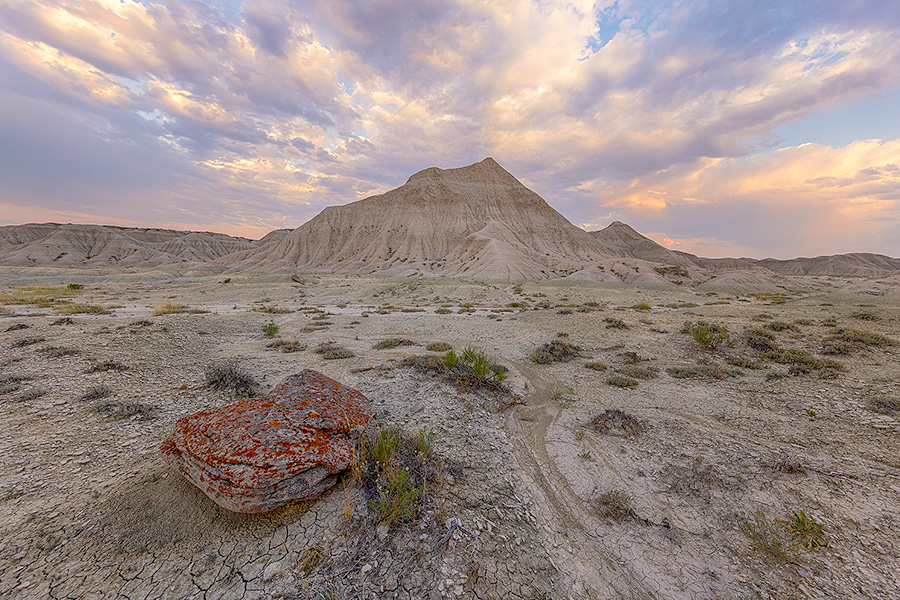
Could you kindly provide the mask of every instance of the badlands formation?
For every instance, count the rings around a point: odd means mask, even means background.
[[[324,211],[306,224],[252,241],[216,234],[80,225],[24,225],[0,228],[0,598],[239,598],[243,599],[424,598],[753,598],[895,598],[900,585],[900,435],[900,266],[895,258],[863,254],[788,260],[706,259],[665,249],[620,222],[594,233],[577,229],[491,159],[460,169],[427,169],[386,194]],[[269,411],[291,389],[320,381],[308,368],[363,394],[372,410],[369,422],[320,424],[305,433],[352,439],[360,462],[338,475],[303,462],[252,464],[229,459],[209,424],[217,420],[252,427],[235,405]],[[238,499],[266,509],[271,487],[300,473],[309,489],[327,481],[323,495],[262,512],[242,513],[223,508],[181,473],[215,478],[227,506],[234,481],[251,481]],[[245,375],[250,402],[212,376],[224,365]],[[451,368],[446,349],[469,357]],[[492,366],[476,378],[477,355]],[[299,423],[318,418],[301,406]]]

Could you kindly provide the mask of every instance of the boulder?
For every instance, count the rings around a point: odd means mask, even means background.
[[[174,432],[160,447],[165,459],[220,506],[234,512],[249,513],[267,511],[297,500],[318,496],[336,482],[336,474],[350,466],[355,458],[353,437],[363,432],[371,415],[370,403],[363,394],[313,370],[287,377],[262,398],[245,399],[222,407],[204,410],[179,419]]]

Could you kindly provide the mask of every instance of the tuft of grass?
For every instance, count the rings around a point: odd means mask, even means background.
[[[622,521],[629,518],[633,518],[635,514],[631,506],[631,496],[624,490],[620,489],[616,489],[604,493],[597,499],[597,512],[601,518],[618,521]]]
[[[206,385],[215,390],[232,392],[235,396],[245,398],[254,396],[259,386],[256,380],[246,372],[233,359],[207,366],[205,373]]]
[[[553,362],[568,362],[580,356],[580,347],[557,339],[545,344],[533,352],[531,356],[532,361],[538,364],[549,364]]]
[[[644,430],[644,426],[639,419],[630,414],[618,409],[607,409],[594,418],[591,423],[592,427],[601,434],[608,434],[616,430],[620,431],[627,437],[637,434]]]
[[[22,393],[18,398],[19,401],[29,401],[37,399],[44,396],[48,393],[46,389],[40,388],[33,388]]]
[[[448,308],[446,308],[442,307],[435,310],[435,314],[439,314],[443,315],[444,314],[449,314],[453,311]]]
[[[436,343],[431,343],[426,346],[426,351],[439,352],[445,352],[450,350],[453,348],[449,344],[442,342],[434,342]]]
[[[639,381],[631,378],[619,375],[611,375],[606,379],[606,383],[611,386],[622,388],[631,388],[635,387],[639,385]]]
[[[123,371],[128,370],[129,367],[117,361],[111,360],[107,360],[91,365],[86,371],[86,373],[91,373],[113,371]]]
[[[770,558],[780,562],[791,562],[794,557],[794,549],[791,544],[782,537],[780,528],[776,522],[769,521],[761,509],[748,516],[742,515],[744,519],[739,528],[741,532],[749,538],[755,548]]]
[[[699,344],[711,350],[717,349],[720,345],[725,344],[731,346],[733,342],[730,337],[726,326],[713,323],[708,323],[704,321],[699,321],[695,323],[686,322],[682,331],[691,334],[694,340]]]
[[[816,357],[807,350],[794,348],[784,348],[760,354],[761,358],[768,359],[780,364],[787,364],[792,366],[792,374],[799,374],[813,370],[817,371],[825,369],[832,369],[836,371],[841,371],[845,368],[843,364],[832,359],[823,359]]]
[[[825,524],[817,521],[814,517],[808,516],[801,510],[799,511],[793,511],[790,520],[786,521],[780,521],[786,531],[790,533],[795,540],[799,541],[801,546],[812,552],[817,552],[820,548],[828,545],[828,538],[825,532]]]
[[[605,371],[608,369],[608,365],[606,363],[599,361],[594,362],[589,362],[584,365],[586,368],[591,369],[597,371]]]
[[[325,341],[316,348],[315,352],[322,355],[325,360],[334,360],[350,358],[354,356],[354,353],[348,349],[340,346],[331,341]]]
[[[853,318],[860,320],[874,322],[879,321],[880,317],[876,314],[872,312],[866,311],[861,311],[849,315]]]
[[[83,284],[71,283],[70,282],[67,286],[68,291],[69,290],[78,291],[83,289],[84,288]]]
[[[110,310],[100,305],[94,305],[72,302],[61,302],[53,305],[54,312],[62,315],[85,314],[110,314]]]
[[[371,347],[377,350],[390,349],[402,346],[415,345],[415,342],[405,338],[390,338],[378,342]]]
[[[173,302],[169,300],[154,303],[151,309],[151,313],[156,316],[168,314],[178,314],[187,312],[187,306],[183,304]]]
[[[628,377],[641,380],[648,380],[657,378],[659,374],[659,370],[657,367],[649,366],[641,366],[633,364],[627,364],[622,369],[622,374]]]
[[[761,369],[763,366],[761,362],[744,357],[737,357],[733,358],[728,358],[726,361],[727,364],[737,367],[755,370]]]
[[[652,307],[647,301],[642,301],[632,307],[633,309],[641,311],[649,311],[653,308]]]
[[[279,329],[279,326],[273,322],[269,322],[261,326],[263,334],[267,337],[271,338],[275,336]]]

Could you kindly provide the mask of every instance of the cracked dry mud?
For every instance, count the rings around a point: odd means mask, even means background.
[[[900,347],[869,347],[838,358],[846,370],[788,374],[788,366],[764,360],[742,342],[742,330],[776,320],[800,325],[773,334],[783,347],[805,348],[818,355],[835,322],[900,339],[898,297],[843,293],[841,280],[808,280],[781,305],[756,298],[577,284],[492,285],[442,280],[323,276],[302,286],[260,277],[181,276],[164,271],[110,275],[47,271],[40,280],[21,270],[4,276],[16,285],[85,282],[84,301],[119,306],[106,315],[73,315],[67,325],[49,308],[10,304],[0,315],[0,565],[0,598],[54,598],[895,598],[900,585],[900,467],[897,417],[870,409],[874,398],[900,398]],[[204,368],[232,357],[268,388],[287,375],[312,367],[366,394],[380,424],[413,432],[426,425],[438,432],[434,448],[450,474],[424,516],[391,529],[374,526],[361,491],[344,481],[318,499],[260,515],[239,515],[220,509],[164,462],[157,449],[181,416],[234,399],[205,387]],[[489,394],[460,390],[437,377],[398,366],[401,359],[436,341],[479,348],[510,369],[509,385],[524,401],[504,410]],[[773,525],[800,509],[825,524],[829,543],[817,552],[796,549],[786,558],[772,558],[741,532],[741,524],[759,509]],[[665,368],[744,357],[763,365],[723,380],[673,378]],[[680,330],[686,320],[726,324],[737,345],[706,351]],[[529,357],[538,346],[556,338],[580,345],[582,356],[568,363],[534,364]],[[620,409],[640,420],[642,431],[631,436],[592,428],[592,419],[607,409]],[[659,372],[627,390],[604,383],[634,360]],[[615,489],[631,497],[630,511],[620,520],[600,517],[598,498]],[[109,401],[143,408],[130,417],[97,410],[99,400],[81,400],[89,388],[108,385]],[[308,344],[308,351],[288,353],[267,350],[262,324],[277,323],[280,337]],[[166,298],[210,313],[151,315],[150,305]],[[351,359],[326,360],[312,351],[322,341],[334,341],[356,353]],[[375,351],[372,344],[396,336],[419,344]],[[325,311],[330,325],[318,329],[309,306]],[[117,361],[125,370],[89,370],[103,361]],[[607,317],[625,320],[628,330],[607,327]],[[456,519],[460,525],[446,543],[439,544]],[[649,312],[630,309],[643,300],[654,306]],[[606,372],[584,368],[600,360],[608,365]],[[511,302],[527,302],[531,309],[509,308]],[[293,312],[253,312],[268,306]],[[25,337],[44,341],[19,346]],[[468,302],[476,312],[457,312]]]

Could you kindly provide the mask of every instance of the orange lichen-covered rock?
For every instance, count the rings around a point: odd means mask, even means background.
[[[371,415],[370,403],[361,393],[313,370],[305,370],[300,374],[288,376],[263,398],[247,399],[221,407],[201,411],[178,420],[174,433],[160,447],[164,458],[220,506],[236,512],[251,513],[274,509],[292,501],[317,496],[336,482],[336,474],[350,466],[355,457],[352,437],[364,430]]]

